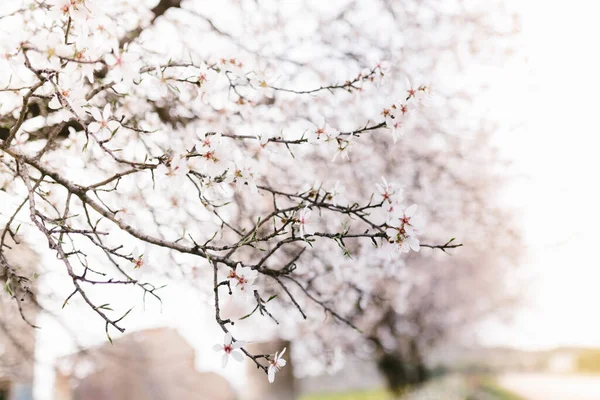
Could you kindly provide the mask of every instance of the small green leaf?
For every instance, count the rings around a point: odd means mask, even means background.
[[[12,297],[14,296],[10,285],[10,278],[6,281],[5,285],[5,289],[8,294]]]
[[[274,299],[279,295],[276,294],[269,297],[269,299],[265,302],[268,303]]]
[[[259,307],[258,304],[253,310],[253,311],[246,315],[240,318],[240,320],[243,320],[248,318],[254,314]]]

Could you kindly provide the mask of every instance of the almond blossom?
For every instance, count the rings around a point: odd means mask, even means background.
[[[209,176],[213,177],[221,175],[227,167],[227,151],[220,143],[219,136],[208,140],[201,143],[201,146],[196,146],[197,155],[193,155],[193,158],[196,158],[195,162],[197,163],[199,168]],[[208,146],[204,145],[208,142]]]
[[[269,85],[268,81],[270,80],[270,76],[268,76],[266,71],[264,70],[259,70],[261,71],[254,72],[249,79],[250,84],[256,89],[268,89],[270,85]]]
[[[318,143],[321,141],[326,143],[330,143],[337,142],[336,138],[340,135],[340,132],[334,128],[328,126],[328,124],[325,124],[321,127],[320,127],[313,131],[309,131],[307,135],[307,141],[310,143]]]
[[[422,85],[415,87],[411,84],[410,80],[406,79],[407,93],[407,100],[412,99],[417,107],[421,109],[428,106],[431,98],[431,85]]]
[[[230,172],[228,176],[231,181],[237,186],[235,187],[249,188],[250,192],[255,194],[258,193],[258,188],[255,181],[255,172],[249,164],[244,158],[239,160],[231,163]]]
[[[90,15],[89,0],[49,0],[47,1],[50,6],[49,16],[55,19],[70,18],[77,21],[83,21]]]
[[[268,382],[273,383],[275,378],[275,374],[281,370],[287,363],[287,361],[281,357],[285,353],[287,348],[284,348],[280,353],[276,352],[272,360],[269,360],[268,375]]]
[[[236,292],[240,297],[245,298],[250,295],[254,294],[255,287],[254,283],[258,276],[258,272],[254,270],[249,267],[244,267],[240,262],[236,267],[236,269],[231,271],[228,276],[229,281],[231,290]]]
[[[313,226],[313,222],[311,219],[311,211],[307,206],[301,210],[299,215],[298,222],[300,233],[302,237],[313,234],[314,232]]]
[[[386,179],[382,176],[382,183],[376,183],[376,186],[379,192],[382,197],[382,200],[391,204],[401,199],[402,194],[402,188],[396,189],[393,183],[388,183]]]
[[[85,115],[83,108],[87,103],[85,88],[79,83],[66,81],[56,86],[54,95],[49,103],[49,107],[56,110],[57,109],[66,108],[70,111],[76,113],[74,114],[82,119]]]
[[[155,174],[162,178],[158,181],[161,183],[161,187],[168,187],[172,185],[174,187],[179,187],[183,185],[187,175],[190,171],[186,156],[182,154],[171,154],[156,167]]]
[[[106,56],[106,61],[110,68],[110,76],[114,81],[118,82],[122,80],[127,83],[133,82],[139,75],[139,69],[140,65],[139,60],[139,56],[127,50],[127,47],[121,50],[116,45],[112,52]]]
[[[336,150],[332,159],[333,163],[338,157],[342,159],[349,160],[350,158],[350,152],[354,142],[350,139],[354,136],[348,136],[348,139],[339,140],[341,139],[336,140]]]
[[[111,119],[112,115],[111,107],[108,103],[101,113],[99,109],[95,107],[90,110],[91,113],[95,121],[90,123],[88,126],[88,132],[99,134],[99,139],[103,140],[109,137],[121,126],[119,122],[113,119]]]
[[[135,247],[133,250],[131,255],[133,264],[134,264],[134,269],[138,269],[143,267],[147,264],[148,258],[144,253],[140,251],[138,247]]]
[[[337,205],[341,202],[343,194],[344,194],[345,190],[345,186],[338,180],[339,181],[336,181],[333,188],[329,191],[328,190],[327,200],[332,201],[336,205]]]
[[[392,136],[395,144],[399,137],[404,135],[405,127],[409,121],[410,111],[412,110],[412,106],[408,103],[401,103],[399,104],[395,104],[389,109],[385,109],[382,113],[385,117],[386,126],[392,130]]]
[[[418,252],[420,249],[420,242],[416,236],[416,235],[420,233],[423,225],[423,221],[421,217],[416,215],[418,207],[415,203],[402,211],[395,210],[391,213],[388,232],[389,242],[394,245],[393,249],[402,253],[408,253],[411,249]]]
[[[212,349],[216,352],[224,351],[222,358],[222,368],[224,368],[228,365],[229,356],[233,357],[235,361],[241,362],[243,359],[243,354],[238,349],[242,348],[246,343],[242,341],[237,341],[233,342],[233,339],[231,333],[225,333],[223,344],[215,344]]]

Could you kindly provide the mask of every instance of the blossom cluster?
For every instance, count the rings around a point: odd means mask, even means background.
[[[407,253],[411,250],[420,251],[420,242],[417,236],[422,233],[424,222],[422,215],[417,214],[418,207],[415,203],[407,207],[402,205],[404,198],[403,193],[403,189],[393,183],[389,183],[385,178],[382,178],[382,183],[376,184],[383,202],[387,205],[386,237],[391,248],[390,256],[399,253]]]

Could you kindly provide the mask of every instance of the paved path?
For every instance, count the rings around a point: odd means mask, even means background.
[[[591,376],[536,374],[508,374],[498,378],[498,383],[502,386],[530,400],[600,400],[600,376]]]

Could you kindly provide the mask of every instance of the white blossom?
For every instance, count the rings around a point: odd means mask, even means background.
[[[281,370],[287,363],[285,359],[281,358],[286,351],[286,347],[280,353],[276,352],[272,360],[269,361],[268,374],[268,382],[273,383],[275,378],[275,374]]]
[[[108,138],[115,131],[121,126],[119,122],[111,118],[112,116],[111,106],[107,104],[101,113],[99,109],[95,107],[91,108],[90,112],[95,120],[88,125],[88,129],[90,132],[98,134],[101,140]]]
[[[243,355],[238,349],[242,348],[246,343],[242,341],[237,341],[233,342],[232,335],[229,333],[225,333],[223,344],[215,344],[212,349],[217,352],[223,352],[222,359],[222,368],[226,368],[230,355],[235,360],[239,362],[243,360]]]
[[[166,188],[170,186],[175,187],[179,187],[183,185],[186,179],[186,175],[190,172],[189,167],[185,154],[174,154],[162,161],[156,168],[156,174],[159,178],[159,182],[163,183],[161,187]]]
[[[258,272],[254,270],[249,267],[244,267],[241,263],[236,266],[236,269],[231,271],[228,276],[230,284],[231,290],[243,298],[253,295],[254,291],[256,288],[254,283],[258,276]]]
[[[137,247],[135,247],[132,252],[131,256],[133,260],[134,268],[135,269],[141,268],[147,265],[148,261],[148,256],[142,251]]]
[[[314,226],[313,222],[311,218],[312,211],[307,207],[306,207],[301,210],[298,218],[298,222],[300,233],[302,237],[313,234],[314,232]]]
[[[70,111],[74,112],[76,116],[82,118],[86,115],[83,108],[87,103],[86,97],[86,92],[81,83],[70,81],[64,81],[63,79],[62,84],[57,85],[54,95],[49,104],[50,109],[57,109],[66,108]]]
[[[129,51],[125,47],[122,51],[116,45],[111,54],[107,55],[106,60],[110,68],[110,77],[117,82],[122,80],[127,83],[132,82],[139,76],[139,66],[140,68],[139,56]]]

